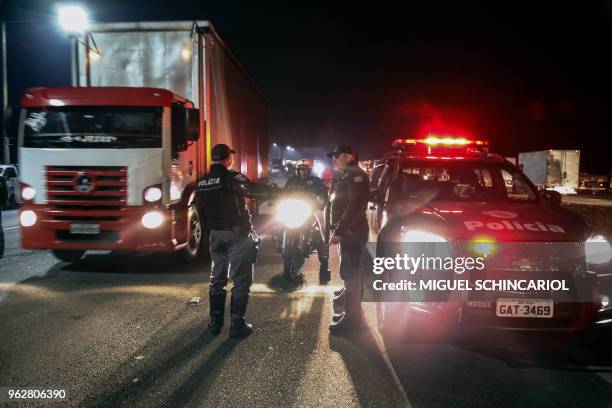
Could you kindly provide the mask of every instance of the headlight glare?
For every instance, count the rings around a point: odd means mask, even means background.
[[[277,204],[276,215],[276,219],[287,227],[291,229],[299,227],[312,215],[312,209],[308,202],[300,199],[287,199],[281,201]]]
[[[153,229],[158,228],[162,224],[164,220],[164,215],[159,212],[155,211],[151,211],[144,214],[141,220],[143,226],[149,229]]]
[[[447,242],[447,240],[440,236],[436,234],[424,231],[416,230],[409,230],[404,232],[402,236],[402,242],[413,242],[417,243],[430,242]]]
[[[31,210],[25,210],[21,212],[20,217],[20,222],[23,227],[29,227],[34,225],[37,221],[37,217],[35,212]]]
[[[34,198],[36,194],[36,190],[32,187],[26,186],[27,187],[23,187],[21,194],[23,200],[29,201],[34,199]]]
[[[162,197],[162,191],[159,187],[155,186],[151,187],[149,187],[145,190],[144,194],[144,198],[146,201],[151,203],[159,201]]]

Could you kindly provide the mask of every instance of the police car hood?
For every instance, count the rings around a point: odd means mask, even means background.
[[[563,208],[550,206],[540,203],[479,203],[435,202],[428,206],[428,212],[433,212],[432,216],[443,219],[447,227],[448,239],[461,240],[467,240],[482,236],[488,236],[498,241],[517,242],[584,242],[589,232],[588,228],[582,219],[576,214]]]

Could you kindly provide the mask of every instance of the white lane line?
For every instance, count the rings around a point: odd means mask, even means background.
[[[384,342],[380,333],[376,328],[375,325],[373,329],[370,325],[370,331],[372,335],[379,350],[381,356],[387,368],[397,390],[400,394],[404,400],[405,406],[407,408],[412,407],[407,393],[399,378],[395,369],[388,355]]]
[[[11,227],[3,228],[3,231],[13,230],[14,229],[18,229],[22,227],[18,226],[15,226],[17,227]]]

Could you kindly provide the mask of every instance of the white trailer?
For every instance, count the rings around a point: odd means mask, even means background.
[[[562,194],[575,194],[579,184],[580,150],[552,150],[547,150],[519,153],[518,158],[518,164],[526,176],[537,186],[557,191]]]

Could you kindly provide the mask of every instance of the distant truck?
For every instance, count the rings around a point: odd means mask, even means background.
[[[580,154],[580,150],[544,150],[529,152],[519,153],[518,158],[518,165],[526,176],[538,187],[557,191],[562,194],[576,194],[579,183],[579,176]]]
[[[605,195],[610,193],[610,181],[609,176],[603,175],[594,175],[586,173],[580,173],[579,185],[577,189],[578,194],[597,195]]]
[[[236,152],[236,168],[253,180],[266,178],[268,167],[268,106],[267,101],[207,21],[183,22],[114,23],[95,25],[83,35],[73,63],[73,87],[28,89],[23,96],[19,138],[23,207],[20,215],[23,247],[30,249],[52,249],[57,258],[68,261],[79,259],[88,250],[180,252],[188,259],[197,256],[203,240],[204,220],[200,220],[193,203],[194,184],[211,163],[210,148],[217,143],[229,144]]]

